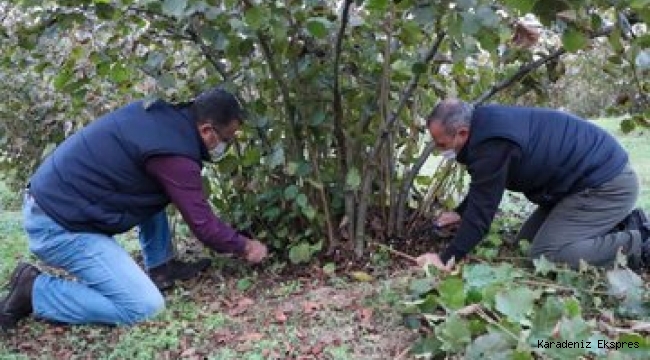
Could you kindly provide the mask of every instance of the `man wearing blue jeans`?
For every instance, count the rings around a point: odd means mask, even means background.
[[[454,262],[462,259],[487,235],[505,189],[522,193],[538,207],[525,223],[517,238],[531,240],[531,258],[545,256],[548,260],[578,268],[582,261],[597,266],[613,266],[619,251],[627,256],[629,266],[636,269],[650,268],[650,224],[641,210],[633,210],[638,197],[639,185],[637,175],[629,165],[627,153],[612,136],[597,126],[568,113],[550,109],[493,105],[475,107],[456,99],[447,99],[438,104],[427,120],[428,129],[438,149],[466,166],[471,178],[468,195],[455,211],[445,212],[437,219],[438,227],[459,226],[454,238],[441,254],[426,253],[417,258],[420,264],[431,264],[442,270],[450,270]],[[622,223],[630,226],[616,226]]]
[[[213,213],[202,189],[201,170],[203,161],[215,160],[226,151],[241,123],[241,109],[235,97],[224,90],[217,88],[202,93],[191,103],[174,105],[161,101],[146,106],[144,102],[134,102],[96,120],[64,141],[44,162],[32,177],[25,195],[23,211],[25,229],[29,237],[29,249],[45,264],[65,270],[77,279],[71,280],[43,273],[35,267],[25,263],[19,264],[11,276],[8,295],[0,302],[0,329],[11,329],[22,319],[33,312],[36,317],[69,324],[97,323],[119,325],[130,325],[150,318],[163,309],[164,301],[161,290],[168,288],[176,281],[191,278],[210,264],[208,259],[189,264],[175,259],[165,208],[170,202],[176,206],[198,240],[214,251],[241,255],[251,263],[259,263],[267,255],[267,249],[262,243],[241,235]],[[142,270],[112,236],[137,226],[146,272]]]

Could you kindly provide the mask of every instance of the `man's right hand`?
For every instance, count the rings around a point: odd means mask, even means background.
[[[444,212],[436,219],[435,224],[437,226],[441,228],[446,228],[453,227],[459,225],[461,219],[460,215],[456,212],[452,211],[448,212]]]
[[[268,252],[267,247],[262,243],[256,240],[251,240],[253,239],[246,238],[246,243],[243,255],[245,259],[249,262],[254,264],[259,263],[267,256]]]

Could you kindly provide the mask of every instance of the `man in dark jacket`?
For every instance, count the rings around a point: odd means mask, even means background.
[[[11,276],[9,293],[0,303],[0,329],[14,328],[17,321],[33,312],[39,318],[73,324],[97,323],[127,325],[148,319],[163,309],[164,300],[160,290],[171,286],[174,281],[190,278],[209,265],[209,260],[186,264],[173,258],[173,249],[165,208],[170,202],[176,206],[197,238],[213,251],[238,254],[251,263],[259,263],[268,253],[264,244],[241,235],[214,215],[203,191],[201,175],[202,162],[213,160],[222,155],[234,138],[242,119],[240,106],[233,94],[218,88],[201,93],[191,104],[173,105],[160,101],[147,105],[140,101],[129,104],[94,121],[64,141],[40,166],[30,180],[23,207],[24,225],[29,238],[29,249],[45,264],[63,269],[77,279],[73,281],[45,273],[26,263],[19,264]],[[146,274],[112,236],[138,227]]]
[[[527,219],[516,239],[527,239],[532,242],[530,255],[535,258],[543,255],[549,260],[578,267],[581,260],[596,266],[612,266],[619,250],[627,255],[629,265],[637,269],[650,263],[648,224],[632,229],[613,230],[632,212],[639,194],[639,181],[628,161],[628,155],[616,140],[601,128],[568,113],[549,109],[491,105],[476,107],[455,99],[447,99],[438,104],[427,120],[428,128],[437,148],[447,157],[455,157],[458,162],[465,165],[471,178],[468,194],[455,211],[442,213],[437,220],[437,225],[442,227],[459,226],[455,237],[441,254],[425,253],[418,258],[420,264],[429,263],[443,270],[448,270],[471,251],[487,233],[506,189],[522,193],[539,208]],[[633,216],[644,216],[637,209]]]

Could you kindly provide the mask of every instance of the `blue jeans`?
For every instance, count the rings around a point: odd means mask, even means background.
[[[57,277],[44,273],[38,276],[34,284],[32,299],[34,315],[43,319],[72,324],[97,323],[119,325],[128,325],[151,318],[164,308],[164,297],[148,276],[119,244],[113,237],[101,233],[71,232],[65,229],[42,211],[31,196],[27,193],[23,208],[24,226],[29,238],[29,249],[47,265],[63,269],[77,279],[71,280]],[[157,214],[140,226],[140,240],[146,267],[154,267],[168,261],[173,255],[173,251],[166,214],[164,212]]]

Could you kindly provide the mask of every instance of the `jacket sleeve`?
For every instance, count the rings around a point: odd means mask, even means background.
[[[458,232],[450,244],[441,254],[441,260],[446,263],[453,257],[458,262],[477,245],[488,232],[491,223],[496,213],[506,187],[508,175],[514,165],[521,160],[521,151],[515,143],[504,139],[492,139],[481,144],[472,150],[472,157],[467,165],[471,179],[467,196],[461,205],[462,219]]]
[[[210,248],[218,252],[239,254],[243,252],[245,243],[236,230],[216,216],[207,200],[203,190],[200,165],[187,157],[180,156],[157,156],[149,159],[144,163],[148,173],[157,180],[171,200],[176,206],[197,239]]]

